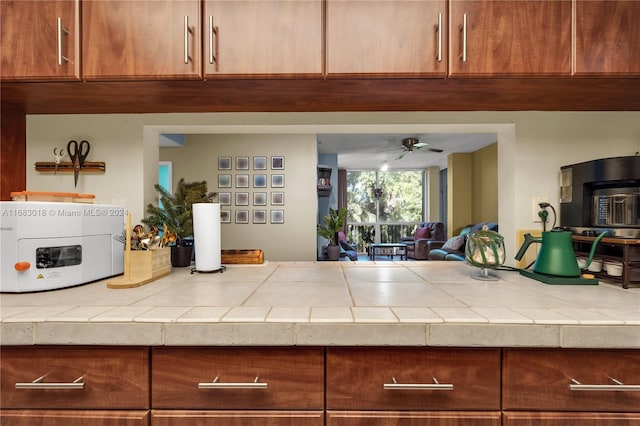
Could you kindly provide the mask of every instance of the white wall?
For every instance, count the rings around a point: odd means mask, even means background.
[[[559,199],[559,169],[563,165],[607,157],[633,155],[640,150],[640,112],[524,112],[468,112],[334,113],[254,113],[188,114],[27,116],[27,190],[37,190],[94,193],[100,201],[124,200],[125,204],[133,213],[133,220],[143,217],[144,207],[153,189],[149,171],[154,160],[145,160],[145,152],[156,142],[158,133],[279,134],[351,133],[494,132],[498,134],[499,223],[510,259],[515,252],[515,229],[540,227],[531,219],[531,197],[547,195],[550,203],[557,207]],[[63,146],[72,138],[87,139],[93,143],[89,161],[106,161],[108,171],[103,175],[81,175],[77,189],[73,187],[73,175],[53,175],[34,172],[34,161],[53,161],[52,150],[54,146]],[[315,260],[315,210],[309,230],[299,229],[310,237],[303,245],[311,247],[312,254],[307,260]],[[309,186],[315,189],[315,177]],[[313,210],[315,202],[306,208]]]
[[[94,194],[98,203],[114,204],[126,206],[132,213],[132,221],[138,221],[143,217],[145,163],[143,144],[143,120],[141,115],[27,115],[27,188],[22,188],[33,191],[78,192]],[[90,142],[91,148],[86,161],[106,162],[106,173],[80,173],[77,186],[74,187],[73,173],[51,173],[35,172],[34,163],[44,161],[54,161],[53,147],[64,148],[69,140],[86,140]],[[67,155],[62,161],[71,161]]]

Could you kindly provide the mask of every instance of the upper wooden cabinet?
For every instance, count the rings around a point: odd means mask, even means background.
[[[80,80],[79,42],[79,0],[66,0],[52,1],[2,0],[0,4],[1,64],[2,80]]]
[[[206,77],[231,76],[244,76],[279,77],[308,75],[321,77],[323,69],[322,53],[323,43],[323,9],[322,0],[257,0],[253,1],[205,0],[204,5],[203,27],[204,31],[204,60]]]
[[[326,37],[327,76],[387,76],[410,77],[445,76],[447,72],[446,50],[447,26],[446,0],[411,1],[403,0],[327,0]]]
[[[155,79],[196,79],[201,78],[200,30],[201,20],[199,0],[112,0],[108,1],[96,0],[83,1],[82,16],[83,25],[82,44],[84,79],[91,80],[132,79],[144,80]]]
[[[572,0],[455,0],[450,2],[450,26],[449,75],[454,76],[569,76],[571,72],[571,34]]]
[[[575,53],[574,66],[576,75],[613,76],[640,75],[640,2],[633,0],[576,0],[575,37]]]

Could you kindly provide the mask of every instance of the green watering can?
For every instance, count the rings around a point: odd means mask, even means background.
[[[573,247],[572,232],[566,231],[553,231],[542,232],[542,238],[533,237],[528,233],[524,235],[525,241],[514,258],[519,261],[524,255],[530,244],[534,242],[542,243],[532,270],[537,273],[562,277],[580,277],[581,273]],[[591,264],[595,250],[597,245],[608,232],[603,232],[593,241],[588,260],[584,268],[586,269]]]

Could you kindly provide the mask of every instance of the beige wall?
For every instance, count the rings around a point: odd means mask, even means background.
[[[173,162],[173,188],[180,178],[190,181],[207,180],[210,192],[231,192],[233,205],[220,207],[231,212],[231,223],[221,223],[221,249],[263,249],[266,261],[314,260],[316,255],[316,245],[308,242],[316,238],[315,228],[317,211],[316,174],[317,152],[315,135],[298,135],[276,134],[272,135],[233,134],[229,135],[186,135],[184,147],[160,149],[160,160]],[[251,163],[249,170],[237,171],[234,165],[231,171],[218,171],[217,166],[218,156],[230,156],[234,161],[237,156],[248,156],[252,163],[252,157],[260,155],[269,158],[282,155],[285,159],[285,170],[253,170]],[[284,192],[285,206],[269,206],[270,195],[273,191]],[[218,188],[218,174],[232,174],[233,188]],[[249,192],[249,206],[234,206],[235,192]],[[252,224],[253,210],[267,210],[267,224]],[[269,219],[270,210],[284,210],[284,224],[270,224]],[[270,188],[270,178],[271,174],[284,174],[285,188]],[[249,188],[235,188],[235,178],[236,174],[248,174],[250,178]],[[253,188],[253,174],[264,174],[268,177],[267,188]],[[253,192],[266,192],[268,206],[253,206]],[[235,210],[249,210],[249,224],[235,224]]]
[[[472,154],[472,218],[471,223],[490,222],[498,222],[498,169],[497,142],[473,153]]]
[[[473,173],[473,161],[472,154],[468,153],[456,153],[448,156],[448,168],[447,177],[448,181],[447,196],[448,207],[447,227],[448,236],[457,235],[461,228],[472,222],[473,212],[473,187],[472,183]]]

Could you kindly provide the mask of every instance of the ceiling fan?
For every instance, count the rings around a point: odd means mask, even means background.
[[[428,151],[440,153],[444,151],[441,149],[428,147],[428,143],[424,142],[420,142],[417,138],[410,137],[402,139],[402,151],[400,155],[395,159],[400,159],[404,157],[408,153],[412,152],[415,150],[424,149]]]

